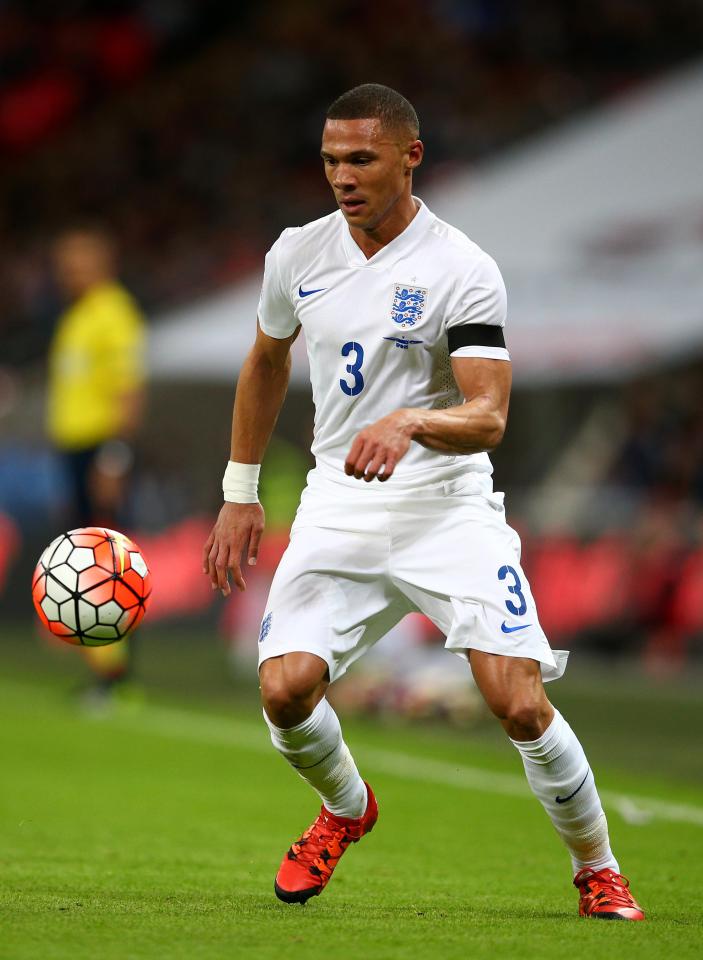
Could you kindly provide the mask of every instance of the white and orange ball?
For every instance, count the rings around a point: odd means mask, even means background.
[[[150,573],[142,553],[138,546],[122,533],[101,527],[86,527],[64,533],[51,542],[41,555],[32,579],[32,595],[35,608],[41,621],[54,635],[71,644],[91,646],[102,646],[122,639],[139,624],[143,617],[151,594]]]

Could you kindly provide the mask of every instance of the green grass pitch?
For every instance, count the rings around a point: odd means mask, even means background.
[[[66,675],[32,669],[27,649],[16,663],[10,659],[0,684],[0,870],[0,958],[130,960],[236,958],[476,958],[690,958],[703,956],[703,795],[693,776],[685,779],[686,755],[667,774],[653,762],[646,776],[627,768],[627,741],[616,734],[623,705],[609,701],[610,720],[594,724],[594,753],[609,757],[608,724],[616,763],[596,763],[598,780],[608,799],[615,848],[649,919],[640,925],[579,920],[567,858],[539,805],[521,787],[519,759],[497,734],[475,736],[438,728],[383,727],[367,721],[345,724],[347,739],[380,801],[380,819],[375,831],[347,853],[325,893],[304,907],[280,904],[273,895],[273,877],[283,851],[316,813],[316,798],[271,749],[254,700],[235,704],[152,691],[144,706],[98,719],[80,715],[67,696]],[[574,713],[588,713],[585,702],[573,696]],[[689,748],[699,740],[701,726],[687,734]],[[580,719],[575,725],[589,748],[589,733]],[[700,706],[693,704],[688,722],[700,721]],[[660,803],[650,819],[645,797]]]

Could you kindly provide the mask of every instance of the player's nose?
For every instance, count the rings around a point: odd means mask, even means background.
[[[340,164],[335,168],[335,172],[332,180],[332,184],[335,189],[344,190],[350,190],[355,188],[356,184],[356,180],[353,174],[353,168]]]

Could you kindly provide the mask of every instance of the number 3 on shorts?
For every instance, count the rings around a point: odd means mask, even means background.
[[[498,579],[503,581],[509,576],[513,579],[513,583],[507,585],[508,591],[516,597],[519,601],[519,606],[517,606],[510,600],[505,601],[505,605],[509,612],[515,616],[521,616],[525,614],[527,609],[527,602],[521,590],[521,581],[516,571],[512,566],[504,565],[498,569]]]
[[[342,346],[341,351],[341,356],[348,357],[352,352],[355,355],[354,362],[346,364],[346,371],[354,377],[354,382],[351,386],[344,378],[340,378],[339,383],[341,389],[348,396],[356,396],[364,389],[364,379],[360,371],[364,358],[364,351],[362,345],[353,341],[349,341]]]

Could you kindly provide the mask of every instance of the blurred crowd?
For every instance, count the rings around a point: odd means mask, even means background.
[[[663,505],[682,501],[696,504],[703,509],[703,370],[695,365],[686,371],[663,376],[650,376],[631,385],[625,393],[623,408],[626,420],[626,434],[612,471],[612,481]]]
[[[57,307],[45,266],[46,243],[60,228],[80,217],[99,217],[114,230],[122,250],[124,280],[149,313],[206,293],[252,269],[283,225],[305,221],[329,210],[329,197],[316,160],[324,108],[341,90],[370,79],[399,87],[417,106],[428,151],[422,183],[457,165],[465,166],[527,134],[619,92],[699,51],[703,34],[703,7],[683,0],[600,0],[584,3],[490,0],[273,0],[264,4],[185,0],[112,0],[108,2],[6,3],[0,4],[0,283],[3,307],[0,325],[4,361],[26,362],[43,352]]]
[[[523,535],[525,565],[540,606],[540,618],[547,633],[610,655],[642,653],[655,671],[680,670],[689,657],[703,655],[703,606],[699,599],[703,591],[703,363],[699,360],[642,377],[617,389],[607,401],[594,397],[601,451],[597,456],[583,434],[575,436],[572,475],[585,477],[579,496],[569,496],[570,486],[549,490],[549,480],[535,486],[533,507],[515,519]],[[558,524],[549,523],[561,514],[558,500],[565,493],[567,502]]]

